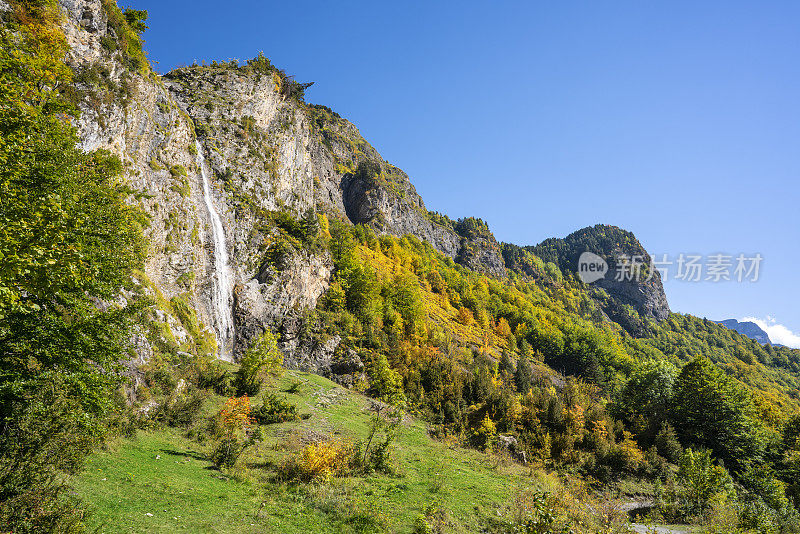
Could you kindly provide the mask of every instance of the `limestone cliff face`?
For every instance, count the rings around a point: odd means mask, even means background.
[[[153,320],[164,324],[181,347],[187,332],[167,303],[176,298],[187,300],[205,331],[214,332],[215,323],[213,308],[214,248],[209,212],[204,201],[196,138],[212,170],[210,195],[222,221],[235,284],[236,355],[250,338],[268,326],[277,327],[295,311],[313,305],[327,287],[331,266],[328,257],[297,256],[285,270],[264,283],[258,281],[261,251],[258,244],[268,237],[256,231],[253,210],[238,210],[240,199],[220,178],[222,170],[241,165],[250,181],[239,186],[251,188],[263,209],[273,209],[281,204],[299,210],[314,206],[310,151],[303,150],[305,138],[285,132],[270,142],[260,139],[259,150],[276,147],[274,171],[257,172],[241,156],[222,144],[212,135],[196,136],[195,120],[202,124],[211,115],[184,104],[157,75],[132,71],[124,66],[120,51],[109,51],[102,42],[114,33],[101,0],[60,0],[66,16],[63,25],[71,50],[68,62],[75,72],[76,87],[81,97],[81,115],[77,125],[82,145],[86,150],[106,149],[123,159],[126,182],[138,193],[134,196],[150,220],[146,232],[150,247],[144,271],[151,290],[164,298]],[[272,134],[269,125],[279,126],[272,118],[291,118],[296,111],[283,106],[272,90],[254,96],[241,95],[239,113],[259,117],[264,125],[262,137]],[[142,356],[153,352],[144,339],[136,339]],[[197,120],[188,115],[186,107],[197,113]]]
[[[226,64],[178,69],[164,76],[165,84],[175,101],[194,120],[198,136],[205,143],[216,174],[224,177],[229,202],[235,206],[248,202],[263,210],[288,208],[298,213],[313,209],[353,223],[371,225],[377,232],[399,236],[410,234],[427,241],[444,254],[455,259],[470,245],[485,252],[471,262],[469,268],[498,276],[505,274],[500,253],[481,242],[465,241],[451,226],[435,223],[428,212],[421,197],[402,170],[386,162],[372,146],[364,140],[355,126],[325,106],[305,105],[279,94],[281,81],[274,74],[254,66],[238,67]]]
[[[300,343],[297,333],[303,310],[314,306],[327,287],[333,265],[325,252],[294,251],[285,258],[281,269],[272,273],[264,263],[264,249],[277,231],[264,221],[272,210],[288,211],[299,217],[310,210],[353,223],[370,224],[377,232],[398,235],[413,234],[473,269],[502,277],[505,269],[494,238],[471,239],[458,234],[452,225],[435,222],[404,172],[384,161],[351,124],[326,107],[308,105],[284,95],[274,70],[229,64],[181,68],[162,77],[145,69],[130,69],[122,52],[107,44],[118,38],[102,0],[59,0],[65,15],[63,27],[71,49],[68,60],[75,73],[75,89],[80,98],[81,117],[76,122],[83,149],[106,149],[122,158],[127,183],[137,192],[135,199],[150,218],[146,234],[151,244],[144,272],[150,292],[164,298],[153,320],[163,323],[180,345],[188,331],[167,303],[178,299],[186,301],[207,333],[218,331],[214,310],[215,250],[210,214],[204,198],[199,156],[204,155],[212,205],[221,218],[234,285],[232,302],[235,337],[233,357],[240,355],[250,340],[268,327],[280,330],[289,363],[314,368],[300,352],[319,354],[315,361],[330,360],[337,344]],[[142,356],[152,352],[145,339],[136,339]]]
[[[185,67],[160,77],[144,66],[135,66],[118,46],[121,14],[105,0],[59,0],[65,15],[63,27],[71,49],[67,59],[75,74],[74,92],[82,114],[76,123],[84,149],[106,149],[122,158],[127,183],[137,192],[133,198],[150,218],[146,232],[150,247],[142,282],[159,303],[152,319],[169,340],[137,335],[136,343],[140,361],[168,340],[175,350],[210,350],[196,338],[221,332],[219,306],[225,306],[235,328],[228,358],[239,357],[253,338],[269,327],[280,332],[287,365],[315,370],[358,369],[357,355],[343,354],[336,336],[324,340],[304,339],[302,316],[326,292],[333,267],[326,251],[288,249],[277,265],[265,260],[265,253],[281,233],[269,220],[273,213],[289,213],[298,218],[313,212],[354,224],[367,224],[380,233],[416,236],[468,268],[502,278],[508,268],[539,277],[545,262],[555,262],[565,273],[573,270],[577,255],[585,248],[612,256],[617,252],[647,254],[631,234],[609,226],[584,229],[562,240],[548,240],[536,247],[501,247],[482,220],[470,218],[456,221],[428,211],[405,172],[385,161],[352,124],[325,106],[309,105],[292,93],[293,83],[262,56],[243,65],[232,63]],[[664,319],[669,311],[658,274],[648,281],[635,283],[600,280],[594,293],[607,315],[635,334],[646,326],[629,313],[630,306],[645,318]],[[231,285],[229,302],[220,302],[218,265],[223,253],[228,257]],[[187,307],[196,315],[187,318]]]

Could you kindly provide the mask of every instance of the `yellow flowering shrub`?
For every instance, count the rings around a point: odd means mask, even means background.
[[[330,440],[311,444],[303,448],[300,454],[287,460],[281,467],[281,475],[287,479],[296,479],[307,481],[318,479],[325,479],[346,473],[352,456],[352,448],[339,440]]]

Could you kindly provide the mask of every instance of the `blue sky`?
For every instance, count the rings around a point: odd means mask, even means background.
[[[499,240],[529,245],[600,222],[631,229],[652,254],[760,253],[764,258],[757,283],[666,283],[671,309],[714,319],[753,317],[800,332],[798,285],[800,209],[800,2],[414,2],[290,2],[178,0],[131,0],[131,6],[151,12],[145,45],[159,72],[196,61],[247,59],[261,51],[299,80],[317,82],[307,93],[307,101],[328,105],[355,124],[384,157],[407,171],[429,208],[456,217],[475,215],[487,220]]]

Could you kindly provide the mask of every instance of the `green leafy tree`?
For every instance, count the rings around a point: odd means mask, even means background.
[[[123,12],[126,21],[132,30],[138,33],[142,33],[149,28],[145,23],[148,17],[148,12],[145,10],[138,10],[130,8],[126,8]]]
[[[245,395],[253,396],[258,393],[265,378],[269,375],[279,373],[282,368],[283,356],[277,346],[277,341],[270,330],[266,330],[246,351],[235,376],[234,384],[239,396]]]
[[[673,427],[667,422],[663,422],[661,428],[655,438],[655,445],[658,453],[671,462],[677,463],[682,453],[682,448]]]
[[[141,234],[142,216],[126,202],[130,192],[119,179],[120,160],[101,151],[88,153],[77,148],[77,136],[67,117],[74,109],[61,93],[69,87],[71,72],[63,62],[67,44],[59,27],[60,9],[54,0],[15,1],[0,30],[0,252],[0,525],[13,532],[68,532],[80,527],[80,507],[66,504],[67,476],[80,468],[83,459],[102,438],[115,407],[114,394],[122,381],[119,362],[127,356],[129,329],[137,314],[137,305],[122,307],[112,304],[122,286],[129,281],[133,270],[142,264],[145,249]]]
[[[503,350],[499,364],[499,368],[500,372],[508,377],[513,377],[516,370],[508,352]]]
[[[728,377],[706,358],[699,357],[684,367],[676,381],[672,413],[672,422],[684,444],[709,449],[735,472],[744,472],[749,466],[762,464],[767,435],[762,425],[755,417],[754,407],[748,393],[732,379]]]
[[[668,416],[672,401],[674,384],[678,376],[678,369],[670,363],[662,360],[651,360],[645,362],[637,367],[620,392],[614,406],[617,416],[630,423],[637,423],[642,420],[644,428],[639,429],[645,439],[650,442],[661,429]],[[673,457],[672,461],[678,460]]]
[[[518,362],[514,376],[514,380],[517,390],[521,393],[526,393],[531,387],[533,383],[533,369],[527,355],[523,353]]]
[[[723,503],[735,496],[732,479],[725,469],[718,465],[714,465],[709,450],[703,450],[695,451],[688,448],[681,457],[679,462],[678,479],[682,484],[683,488],[680,493],[681,504],[688,516],[698,516],[704,513],[715,503]]]
[[[370,390],[371,394],[376,398],[394,406],[403,407],[407,401],[404,393],[402,377],[398,372],[391,368],[385,355],[383,354],[377,354],[374,358],[372,363],[369,368]]]
[[[787,422],[783,430],[782,445],[783,456],[780,462],[783,478],[789,482],[787,489],[787,493],[792,499],[797,507],[800,503],[800,415],[796,415]]]

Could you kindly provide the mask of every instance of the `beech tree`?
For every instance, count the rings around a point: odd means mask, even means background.
[[[762,463],[767,436],[763,425],[756,419],[753,403],[748,393],[706,358],[700,357],[685,366],[675,382],[675,393],[672,411],[672,422],[684,445],[710,449],[716,457],[722,459],[727,467],[736,473],[743,473],[748,467]]]
[[[87,153],[77,148],[77,136],[68,118],[74,109],[62,93],[70,82],[71,72],[63,62],[67,45],[59,26],[60,8],[54,0],[16,2],[0,28],[0,258],[0,525],[13,532],[69,532],[79,527],[81,513],[66,499],[67,475],[78,471],[85,457],[102,438],[114,409],[114,394],[122,381],[118,363],[126,356],[129,329],[136,315],[136,305],[122,307],[112,304],[122,286],[129,281],[134,269],[142,265],[144,253],[140,214],[125,201],[130,192],[119,179],[120,160],[103,151]]]

